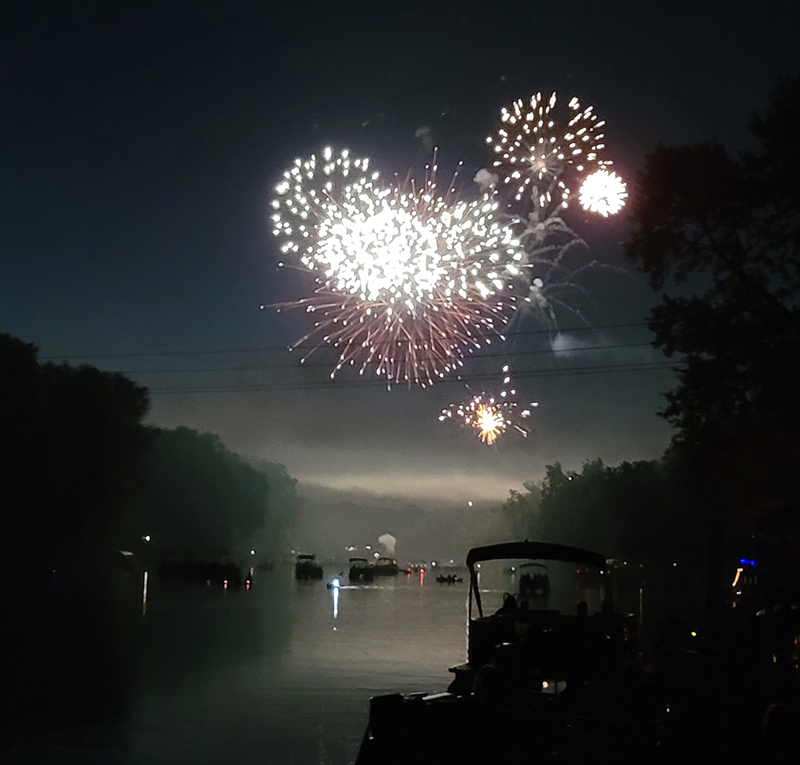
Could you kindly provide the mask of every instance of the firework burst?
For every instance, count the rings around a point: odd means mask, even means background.
[[[441,411],[439,418],[441,422],[449,420],[457,422],[463,426],[477,432],[477,436],[484,443],[491,445],[502,435],[510,431],[518,432],[524,438],[529,434],[528,422],[533,408],[537,407],[539,403],[532,403],[527,407],[521,407],[514,399],[517,390],[508,387],[512,381],[508,373],[508,367],[503,367],[503,386],[499,394],[495,395],[484,392],[474,395],[466,402],[451,404]]]
[[[476,182],[495,189],[505,201],[506,212],[520,227],[520,238],[526,253],[527,294],[518,303],[511,330],[531,315],[552,332],[557,329],[557,314],[566,311],[585,321],[581,308],[573,302],[576,297],[584,304],[589,295],[578,279],[585,273],[604,266],[585,258],[589,250],[587,243],[562,219],[561,214],[576,198],[584,208],[605,217],[620,210],[627,195],[624,182],[607,168],[612,164],[602,157],[604,122],[598,119],[592,106],[582,107],[576,97],[564,103],[553,92],[549,96],[536,93],[526,102],[520,99],[501,109],[498,131],[486,139],[495,154],[492,171],[484,170],[475,177]]]
[[[273,233],[283,240],[281,250],[314,274],[319,286],[312,297],[279,306],[297,308],[320,315],[312,331],[295,344],[331,345],[340,352],[332,377],[345,365],[359,366],[362,374],[370,369],[391,383],[430,384],[461,365],[465,354],[477,349],[492,335],[498,335],[514,308],[514,282],[521,279],[525,253],[510,227],[498,221],[498,202],[487,194],[475,201],[458,201],[452,183],[443,196],[436,189],[436,164],[426,169],[424,183],[385,184],[377,173],[369,173],[368,162],[325,150],[322,160],[296,161],[276,188],[272,208]]]
[[[599,154],[604,147],[602,128],[605,123],[597,119],[592,106],[582,108],[574,96],[566,105],[559,104],[555,92],[548,97],[538,93],[531,96],[529,106],[521,99],[514,101],[510,107],[503,107],[501,111],[501,125],[495,134],[487,137],[486,142],[492,146],[497,158],[493,164],[502,177],[501,183],[509,188],[518,203],[529,196],[538,210],[547,210],[553,206],[567,208],[571,191],[570,187],[584,172],[602,165]]]
[[[598,213],[604,217],[618,213],[623,208],[627,194],[626,184],[620,177],[604,168],[602,168],[592,173],[585,178],[580,188],[579,195],[579,202],[585,210]]]

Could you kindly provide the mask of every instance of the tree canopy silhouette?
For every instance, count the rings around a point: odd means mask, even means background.
[[[0,708],[0,735],[18,731],[19,722],[43,726],[85,715],[102,715],[117,709],[123,697],[119,690],[126,682],[127,667],[117,627],[120,616],[112,573],[117,549],[115,545],[139,483],[143,461],[152,437],[142,421],[149,405],[147,391],[121,375],[103,372],[89,366],[39,365],[36,347],[7,335],[0,335],[0,485],[2,489],[3,544],[0,559],[5,581],[13,583],[5,596],[5,648],[0,663],[5,692]]]
[[[143,489],[136,501],[131,519],[133,538],[148,534],[161,549],[170,549],[177,553],[218,554],[230,553],[237,542],[243,543],[264,524],[268,506],[270,487],[267,475],[248,464],[239,456],[227,450],[217,435],[180,428],[157,430],[152,451],[147,460]]]
[[[797,137],[800,126],[800,77],[780,81],[768,109],[750,123],[757,148],[734,158],[716,139],[692,146],[658,147],[648,158],[639,180],[632,210],[634,229],[626,245],[626,255],[649,275],[653,289],[665,292],[648,319],[656,347],[680,362],[677,387],[666,394],[666,406],[659,413],[677,428],[674,445],[696,451],[746,476],[752,485],[750,492],[785,497],[798,494],[797,469],[800,465],[800,264],[800,155]]]
[[[709,521],[693,497],[684,467],[676,460],[660,460],[625,462],[617,466],[606,466],[599,458],[584,463],[580,471],[565,471],[559,463],[548,465],[541,487],[526,483],[527,493],[512,492],[503,509],[513,515],[531,537],[557,543],[597,550],[613,558],[626,558],[658,567],[670,565],[676,561],[701,567],[705,565]]]
[[[46,570],[55,565],[73,567],[86,560],[95,564],[116,540],[133,497],[139,489],[143,461],[151,445],[151,434],[142,422],[150,403],[147,390],[121,375],[104,372],[89,366],[76,367],[38,363],[36,347],[6,335],[0,335],[0,425],[3,435],[0,459],[5,509],[5,540],[10,543],[7,555]]]

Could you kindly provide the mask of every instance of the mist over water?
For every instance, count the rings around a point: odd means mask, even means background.
[[[354,761],[366,724],[370,696],[382,693],[444,690],[451,679],[447,668],[465,659],[466,584],[442,585],[433,576],[405,575],[366,585],[348,586],[346,564],[326,565],[323,581],[295,582],[289,563],[258,573],[250,589],[178,586],[149,573],[145,599],[126,598],[125,642],[129,645],[128,682],[121,687],[120,712],[101,722],[76,727],[11,747],[3,761],[24,763],[194,763],[260,762],[347,765]],[[126,584],[145,596],[143,571]],[[326,582],[343,572],[341,589],[326,589]]]

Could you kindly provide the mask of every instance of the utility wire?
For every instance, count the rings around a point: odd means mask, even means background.
[[[327,344],[301,344],[297,346],[272,344],[254,348],[190,350],[181,349],[164,351],[138,352],[101,352],[93,354],[49,354],[38,357],[44,361],[62,360],[75,360],[117,358],[133,358],[175,356],[194,356],[247,353],[286,352],[288,348],[292,347],[296,350],[312,350],[318,347],[323,347]],[[561,334],[612,329],[633,328],[639,328],[648,326],[643,322],[636,322],[593,326],[585,326],[560,329],[523,330],[499,334],[507,340],[527,336]]]
[[[329,379],[324,381],[303,383],[278,383],[258,385],[240,385],[148,388],[151,394],[173,394],[228,393],[237,392],[296,392],[321,389],[336,390],[344,390],[356,388],[397,388],[414,387],[414,384],[391,382],[377,377],[363,380],[341,380]],[[515,381],[545,377],[577,376],[634,371],[668,371],[681,367],[671,362],[644,362],[616,365],[603,365],[544,370],[530,370],[512,375]],[[428,386],[458,383],[462,385],[468,385],[473,382],[496,381],[497,374],[475,374],[441,378]]]
[[[292,363],[271,365],[206,367],[196,368],[139,369],[117,369],[116,372],[124,374],[164,374],[228,372],[239,371],[266,371],[290,369],[312,369],[331,368],[331,363]],[[644,347],[652,347],[651,343],[631,343],[627,344],[617,344],[558,349],[543,349],[528,351],[500,352],[496,353],[484,353],[468,356],[468,360],[488,359],[540,355],[548,355]],[[433,359],[419,354],[419,358]]]

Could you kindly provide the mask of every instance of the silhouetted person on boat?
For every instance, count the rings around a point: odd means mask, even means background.
[[[513,594],[505,593],[502,606],[497,610],[496,614],[514,614],[518,612],[519,608],[516,600]]]

